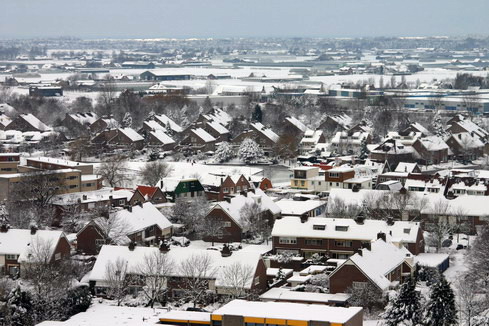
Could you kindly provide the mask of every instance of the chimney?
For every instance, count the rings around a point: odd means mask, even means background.
[[[394,219],[392,217],[388,217],[386,222],[388,226],[389,225],[390,226],[394,225]]]
[[[37,231],[37,226],[33,225],[31,225],[30,228],[30,233],[31,235],[35,235]]]
[[[301,215],[300,217],[301,223],[304,223],[308,221],[308,216],[304,214],[305,215]]]
[[[355,222],[360,225],[363,225],[365,220],[365,215],[364,217],[363,213],[361,213],[357,215],[355,219]]]
[[[382,232],[379,232],[377,235],[377,239],[382,239],[385,243],[386,241],[386,234]]]
[[[130,251],[134,251],[135,247],[136,247],[136,243],[133,241],[131,241],[128,246],[128,248]]]
[[[370,251],[371,249],[371,243],[369,242],[364,242],[362,245],[362,247]]]
[[[163,180],[160,180],[160,188],[163,189]]]
[[[170,251],[170,246],[167,242],[162,240],[160,245],[159,248],[160,252],[165,253],[169,251]]]
[[[227,196],[225,196],[224,199],[226,202],[231,203],[231,197]]]
[[[220,185],[224,184],[223,183],[223,177],[221,177],[220,180]]]
[[[361,256],[363,256],[363,252],[361,248],[360,248],[358,249],[357,249],[356,253]]]
[[[83,195],[82,198],[83,200],[87,200],[87,195]]]
[[[113,195],[110,195],[109,198],[110,201],[114,200],[113,199]]]
[[[228,245],[226,244],[225,243],[221,251],[221,256],[224,257],[228,257],[232,255],[232,253]]]

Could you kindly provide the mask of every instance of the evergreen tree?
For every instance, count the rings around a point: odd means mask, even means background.
[[[124,116],[121,124],[122,126],[122,128],[132,128],[132,123],[133,123],[131,114],[128,112],[126,112]]]
[[[363,139],[361,143],[359,159],[364,159],[368,158],[369,151],[367,146],[367,142],[366,139]]]
[[[440,137],[444,139],[448,136],[448,134],[445,129],[441,118],[438,112],[434,115],[433,119],[430,124],[430,131],[436,136]]]
[[[402,285],[398,294],[395,298],[390,301],[383,316],[386,321],[386,326],[408,325],[413,326],[417,325],[421,322],[422,312],[420,300],[421,298],[419,291],[416,291],[416,281],[414,277],[409,277],[411,278]]]
[[[249,138],[245,138],[247,139],[244,139],[239,148],[238,152],[238,156],[240,160],[245,162],[246,163],[251,163],[264,156],[263,150],[260,147],[255,141]]]
[[[261,107],[258,103],[255,107],[251,117],[251,121],[260,122],[261,124],[263,116],[262,112]]]
[[[233,149],[232,148],[228,142],[221,142],[216,149],[215,153],[215,157],[217,161],[221,162],[226,162],[230,160],[234,155]]]
[[[429,303],[426,308],[425,317],[425,321],[426,325],[435,326],[448,326],[457,324],[457,313],[455,305],[455,297],[453,291],[443,275],[441,275],[440,280],[432,286]]]

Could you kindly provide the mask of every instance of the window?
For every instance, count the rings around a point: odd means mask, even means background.
[[[411,230],[410,228],[406,228],[404,230],[403,228],[403,232],[406,234],[409,234]]]
[[[230,190],[226,187],[224,187],[223,190],[224,193],[228,193],[229,191]]]
[[[254,284],[257,285],[260,283],[260,277],[258,276],[257,275],[254,279]]]
[[[298,181],[296,180],[294,180],[294,185],[297,186],[298,186]]]
[[[305,244],[308,245],[317,246],[321,246],[323,244],[323,240],[321,239],[305,239]]]
[[[55,256],[55,260],[60,260],[61,258],[61,253],[56,253]]]
[[[6,259],[9,260],[17,260],[17,255],[6,255]]]
[[[297,240],[296,238],[286,237],[280,237],[279,239],[279,243],[282,244],[297,244]]]
[[[304,186],[305,185],[305,181],[301,181],[301,186]]]
[[[121,199],[117,202],[119,202],[119,205],[124,205],[124,201],[125,200]]]
[[[362,289],[366,287],[367,286],[367,282],[361,282],[353,281],[352,283],[352,287],[355,289]]]
[[[241,186],[236,186],[236,191],[239,192],[241,191]]]
[[[228,227],[226,228],[231,227],[231,222],[229,221],[225,221],[224,223],[224,227]]]
[[[327,225],[313,225],[313,230],[325,230],[326,226]]]
[[[69,188],[72,189],[76,188],[79,186],[77,185],[69,185]]]
[[[330,178],[339,178],[339,173],[335,172],[330,172],[329,175]]]
[[[352,247],[352,241],[346,240],[336,240],[335,242],[335,246],[338,247]]]
[[[96,246],[99,247],[100,247],[106,244],[106,241],[103,239],[96,239],[95,242]]]
[[[335,227],[335,231],[348,231],[348,226],[346,226],[336,225]]]

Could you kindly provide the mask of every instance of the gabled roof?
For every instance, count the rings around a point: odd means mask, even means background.
[[[216,139],[206,131],[204,129],[200,128],[195,128],[197,129],[191,129],[191,132],[202,140],[207,143],[211,143],[216,141]]]
[[[141,141],[145,139],[134,130],[135,129],[129,128],[119,128],[118,131],[123,134],[133,142]]]
[[[219,202],[211,209],[211,211],[216,208],[220,208],[238,224],[242,227],[244,227],[243,222],[241,216],[241,209],[246,205],[252,204],[256,202],[260,205],[261,211],[264,212],[268,210],[274,215],[280,214],[280,209],[274,201],[260,189],[254,189],[255,193],[249,191],[246,196],[240,194],[232,198],[231,198],[230,202],[225,201]]]
[[[146,198],[151,198],[154,194],[159,188],[150,186],[139,185],[136,189]]]
[[[29,113],[30,114],[22,114],[18,117],[20,118],[27,122],[29,124],[34,128],[40,131],[48,131],[52,129],[49,127],[33,115]]]
[[[279,140],[279,136],[275,133],[274,133],[272,129],[265,127],[262,123],[258,122],[254,122],[256,123],[251,123],[251,125],[255,130],[263,135],[273,142],[275,143]]]
[[[150,202],[142,203],[142,207],[138,205],[132,207],[132,212],[126,209],[122,209],[116,212],[116,219],[122,222],[122,224],[127,225],[127,235],[139,231],[141,231],[153,225],[157,225],[162,231],[172,226],[172,223]]]
[[[98,120],[98,116],[93,112],[89,112],[81,113],[80,112],[76,113],[68,114],[71,118],[79,123],[79,124],[84,125],[90,125],[94,123],[94,122]]]
[[[415,171],[418,166],[417,167],[417,163],[414,163],[400,162],[397,166],[394,172],[403,172],[412,173]]]
[[[51,252],[51,257],[54,252],[55,248],[58,243],[59,239],[65,236],[62,231],[42,230],[37,230],[35,234],[31,234],[31,229],[10,229],[6,232],[0,232],[0,254],[6,254],[19,255],[19,261],[28,261],[32,259],[29,255],[32,249],[38,246],[42,246],[42,248],[48,248]]]
[[[419,138],[418,141],[429,151],[433,151],[448,150],[448,146],[442,138],[437,136],[429,136],[427,137]]]
[[[166,145],[170,144],[174,144],[175,142],[173,139],[162,130],[157,130],[155,131],[151,131],[150,134],[160,141],[162,144]]]
[[[350,257],[344,264],[346,264],[350,261],[366,276],[376,285],[382,290],[387,290],[392,282],[385,276],[392,271],[413,255],[404,247],[398,247],[392,244],[384,242],[381,238],[371,243],[371,249],[362,248],[362,255],[357,253]],[[330,276],[341,271],[341,266],[330,275]]]
[[[170,250],[164,254],[177,266],[188,259],[204,255],[208,256],[212,263],[206,274],[201,276],[216,280],[216,286],[221,287],[226,287],[231,285],[227,284],[224,275],[225,268],[235,263],[239,263],[250,267],[254,272],[262,258],[260,253],[251,251],[244,251],[242,250],[233,252],[231,256],[227,257],[223,257],[219,251],[212,250],[208,250],[201,248],[172,246]],[[145,256],[160,252],[158,247],[146,247],[138,246],[132,251],[126,246],[118,246],[104,245],[101,249],[89,278],[90,280],[103,282],[106,277],[106,266],[111,262],[115,262],[118,258],[122,259],[128,263],[128,273],[137,275],[139,266],[144,263]],[[177,267],[171,271],[169,276],[185,276],[185,274]],[[252,277],[244,284],[244,288],[251,288],[254,278]]]
[[[207,122],[208,127],[209,126],[217,132],[222,135],[225,134],[229,133],[229,130],[221,124],[215,121],[209,121],[211,122]]]
[[[307,129],[307,127],[300,121],[296,118],[294,117],[286,117],[286,120],[299,129],[300,131],[305,132]]]
[[[176,123],[166,115],[164,114],[160,114],[162,115],[155,115],[154,118],[158,122],[166,127],[169,125],[170,129],[172,129],[175,133],[179,133],[183,131],[183,128]]]

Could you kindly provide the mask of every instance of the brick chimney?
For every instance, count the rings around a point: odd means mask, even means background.
[[[379,232],[377,235],[377,239],[382,239],[385,243],[386,241],[386,234],[382,232]]]
[[[0,225],[0,233],[4,233],[8,232],[9,228],[9,225],[5,223],[4,223]]]
[[[223,249],[221,251],[221,256],[224,257],[228,257],[232,255],[232,253],[228,245],[226,244],[224,244]]]
[[[159,247],[160,252],[165,253],[169,251],[170,251],[170,246],[167,242],[162,240]]]
[[[135,247],[136,247],[136,243],[133,241],[131,241],[128,246],[128,248],[130,251],[134,251]]]
[[[30,227],[30,233],[31,235],[35,235],[37,231],[38,228],[36,227],[38,226],[32,225]]]

